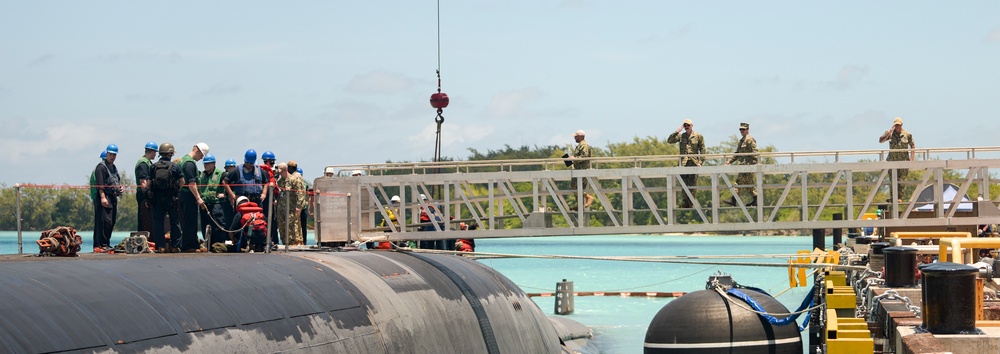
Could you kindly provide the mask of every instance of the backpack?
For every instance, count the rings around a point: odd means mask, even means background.
[[[149,188],[150,198],[167,198],[172,199],[177,196],[179,189],[179,185],[173,176],[171,167],[172,163],[168,160],[160,160],[152,165],[150,176],[151,183]]]

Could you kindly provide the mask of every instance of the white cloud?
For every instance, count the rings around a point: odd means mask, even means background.
[[[350,93],[365,94],[390,94],[407,91],[414,86],[414,80],[403,75],[394,73],[390,73],[383,71],[377,71],[366,74],[354,76],[348,83],[344,90]]]
[[[828,83],[828,87],[836,89],[849,89],[861,82],[868,75],[869,71],[867,66],[853,65],[850,64],[842,66],[833,82]]]
[[[989,32],[984,39],[985,42],[994,43],[1000,43],[1000,27],[998,27]]]
[[[91,124],[63,123],[44,129],[39,136],[36,131],[23,124],[19,128],[20,133],[4,138],[0,143],[0,150],[14,163],[29,161],[54,159],[58,161],[61,157],[60,151],[79,151],[82,146],[104,146],[107,142],[107,137],[100,128]],[[93,154],[96,162],[97,154]]]
[[[538,102],[545,94],[539,87],[528,87],[522,89],[510,91],[502,92],[495,95],[485,109],[484,116],[490,118],[514,118],[523,114],[527,111],[527,107],[534,103]]]

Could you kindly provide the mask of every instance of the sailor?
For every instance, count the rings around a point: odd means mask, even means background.
[[[174,146],[168,142],[158,145],[159,159],[153,166],[150,175],[150,187],[148,191],[148,198],[151,205],[152,233],[152,239],[158,253],[168,253],[180,249],[181,232],[179,214],[175,204],[182,176],[179,166],[171,160],[175,152]],[[168,217],[171,237],[170,245],[166,242],[165,233],[165,226]]]
[[[93,169],[89,179],[90,193],[91,200],[94,201],[98,200],[98,192],[96,186],[97,186],[96,181],[96,169]],[[107,154],[107,149],[101,151],[99,159],[99,162],[101,162],[106,158]]]
[[[313,201],[313,195],[314,191],[311,183],[308,179],[304,178],[303,170],[299,167],[298,167],[295,172],[304,181],[306,189],[306,202],[299,215],[300,221],[301,230],[305,243],[308,243],[306,239],[308,235],[307,231],[308,229],[307,221],[309,212],[308,210],[311,206]]]
[[[889,141],[890,151],[886,161],[911,161],[915,159],[915,144],[911,133],[902,128],[903,122],[901,117],[896,117],[891,128],[882,134],[879,139],[879,144]],[[903,186],[899,183],[907,178],[908,174],[908,169],[897,169],[897,199],[901,203],[903,194]]]
[[[592,154],[590,146],[585,140],[585,132],[582,130],[577,130],[572,136],[577,144],[573,152],[573,156],[569,160],[575,170],[589,169],[591,165],[590,160]],[[584,208],[589,209],[590,205],[593,203],[594,197],[586,192],[588,187],[588,183],[586,179],[583,180],[582,188],[584,191],[583,195],[585,200]],[[577,178],[573,178],[571,181],[571,188],[575,192],[577,189]]]
[[[259,205],[251,201],[245,196],[239,196],[236,201],[236,205],[234,217],[230,225],[229,230],[239,230],[230,234],[230,238],[233,239],[235,246],[232,251],[240,252],[245,248],[252,252],[263,252],[266,246],[266,219]]]
[[[226,191],[228,197],[235,205],[236,199],[240,196],[246,196],[250,202],[260,205],[261,201],[265,199],[266,190],[262,187],[270,182],[269,175],[256,165],[257,154],[254,149],[249,149],[245,152],[244,159],[244,163],[241,168],[236,168],[227,173],[223,180],[223,185]]]
[[[474,239],[457,239],[454,246],[454,250],[462,252],[475,252],[475,243]],[[464,222],[461,222],[459,226],[459,230],[466,231],[470,229],[468,225]]]
[[[140,157],[136,163],[134,170],[136,185],[137,189],[135,195],[137,203],[137,214],[138,222],[137,227],[138,231],[143,231],[150,232],[152,229],[151,208],[147,196],[150,180],[150,175],[152,167],[158,148],[158,144],[154,141],[150,141],[145,144],[144,155]]]
[[[276,161],[276,155],[271,151],[266,151],[260,156],[263,162],[259,167],[268,174],[268,180],[267,185],[272,187],[272,195],[268,197],[265,186],[265,196],[260,204],[266,214],[270,208],[275,208],[277,197],[279,197],[280,189],[276,187],[277,177],[274,168]],[[278,238],[278,232],[272,228],[272,224],[267,225],[271,231],[272,241],[272,245],[277,245],[279,241]]]
[[[197,184],[199,175],[196,162],[202,160],[209,152],[209,146],[203,142],[199,142],[193,146],[190,152],[182,157],[180,164],[180,168],[183,176],[183,186],[180,191],[179,196],[179,200],[183,214],[182,218],[183,222],[181,239],[182,237],[181,252],[196,252],[201,251],[197,236],[199,225],[198,219],[199,209],[205,204],[198,190]]]
[[[401,198],[397,195],[393,195],[390,200],[390,205],[384,208],[385,212],[389,219],[383,218],[380,225],[381,228],[388,228],[384,231],[392,232],[392,229],[387,227],[390,221],[394,228],[398,229],[397,215],[400,202]]]
[[[224,214],[224,220],[231,220],[233,216],[234,212],[234,204],[229,198],[225,196],[225,188],[220,185],[221,190],[224,195],[219,201],[223,208]],[[222,179],[232,171],[236,169],[237,165],[236,161],[233,159],[227,159],[224,166],[225,170],[223,173]]]
[[[689,119],[685,119],[680,127],[668,137],[667,142],[669,144],[679,143],[679,154],[682,155],[680,162],[680,166],[687,167],[692,167],[701,166],[704,161],[704,156],[685,156],[688,155],[701,155],[706,154],[706,150],[704,138],[701,134],[693,131],[693,122]],[[694,195],[697,179],[696,174],[686,174],[681,176],[682,180],[688,189],[691,190],[691,194]],[[692,199],[688,198],[687,194],[682,192],[682,203],[681,208],[691,208],[693,205]],[[682,129],[685,132],[681,133]]]
[[[742,136],[737,145],[736,154],[752,154],[754,155],[732,156],[726,163],[727,166],[734,162],[740,165],[754,165],[758,163],[758,157],[759,151],[755,139],[749,135],[749,123],[740,123],[739,131]],[[738,194],[743,190],[749,190],[751,200],[745,205],[750,206],[757,206],[757,192],[755,184],[754,174],[745,172],[737,174],[736,183],[742,187],[735,188],[735,193]],[[724,202],[732,206],[736,205],[735,194],[731,199]]]
[[[118,146],[110,143],[106,148],[105,158],[95,167],[94,172],[97,198],[94,199],[94,231],[93,244],[95,253],[103,252],[110,248],[110,239],[117,220],[118,198],[122,193],[121,178],[114,163],[118,152]]]
[[[282,163],[277,165],[276,171],[280,176],[277,183],[282,192],[278,199],[278,226],[283,238],[283,242],[288,245],[303,245],[303,237],[301,231],[300,220],[299,216],[306,202],[305,187],[305,183],[298,174],[289,172],[298,166],[294,160],[287,163]]]
[[[223,243],[229,239],[227,235],[221,228],[227,226],[225,217],[227,214],[224,207],[228,202],[225,197],[224,189],[220,185],[223,174],[222,170],[216,168],[216,159],[214,155],[210,154],[206,154],[203,160],[203,165],[204,171],[200,173],[197,182],[199,194],[204,203],[204,207],[200,212],[200,229],[203,233],[204,239],[209,240],[208,249],[215,249],[211,247],[217,243]],[[210,234],[205,233],[207,229],[211,230]]]

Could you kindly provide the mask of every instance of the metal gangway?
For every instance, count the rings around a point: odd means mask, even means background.
[[[590,170],[573,170],[562,158],[540,159],[333,165],[337,175],[315,179],[315,210],[317,237],[323,243],[385,238],[392,240],[415,240],[573,235],[704,233],[742,233],[766,230],[796,230],[874,227],[904,229],[971,230],[978,225],[1000,223],[1000,190],[989,170],[1000,168],[1000,147],[916,149],[916,161],[885,161],[889,150],[868,150],[761,153],[758,165],[724,165],[733,154],[708,154],[702,167],[678,167],[679,156],[593,157]],[[757,206],[746,206],[749,193],[738,194],[735,207],[721,202],[729,199],[736,187],[756,187],[759,196]],[[755,184],[742,186],[735,183],[737,173],[751,173]],[[576,203],[586,193],[596,198],[589,210]],[[681,177],[685,174],[697,174],[697,185],[687,185]],[[692,208],[680,208],[682,195],[693,198]],[[908,179],[897,180],[900,169],[908,169]],[[475,230],[459,230],[459,224],[475,225]],[[397,222],[381,222],[389,217],[389,211],[397,217]],[[431,222],[420,222],[420,212],[427,214]],[[397,206],[389,202],[393,195],[401,197]],[[904,188],[903,195],[896,195],[897,183]]]

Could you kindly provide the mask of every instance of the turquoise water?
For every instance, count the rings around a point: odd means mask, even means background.
[[[574,291],[633,291],[690,292],[703,290],[708,276],[720,270],[733,276],[740,284],[762,288],[774,295],[789,288],[787,268],[604,261],[556,259],[485,259],[480,261],[497,270],[509,278],[527,292],[554,292],[556,283],[564,279],[574,281]],[[664,256],[774,254],[788,254],[811,248],[812,237],[766,236],[648,236],[622,235],[527,238],[477,241],[477,252],[603,256]],[[575,312],[567,317],[590,326],[595,334],[595,341],[603,353],[642,353],[646,329],[655,314],[672,299],[665,298],[623,297],[575,297]],[[808,292],[808,288],[794,288],[777,297],[789,309],[795,309]],[[554,299],[550,297],[538,297],[533,299],[546,314],[554,314]],[[729,259],[736,262],[788,263],[786,259]]]
[[[632,291],[691,292],[703,289],[708,276],[718,271],[729,273],[741,284],[762,288],[773,295],[788,289],[787,268],[716,265],[651,263],[560,259],[485,259],[480,262],[499,271],[521,287],[526,292],[554,292],[556,283],[563,279],[572,280],[576,291]],[[649,236],[624,235],[620,236],[583,236],[477,240],[477,251],[494,253],[599,256],[667,256],[773,254],[789,254],[810,249],[812,237],[763,236]],[[595,334],[595,341],[604,353],[641,353],[647,325],[657,311],[669,302],[670,298],[620,297],[576,297],[575,302],[576,311],[567,317],[590,326]],[[806,294],[807,288],[794,288],[777,297],[788,309],[794,309]],[[17,253],[17,233],[4,231],[0,233],[0,254]],[[37,253],[38,249],[34,242],[41,232],[24,232],[24,253]],[[545,314],[554,314],[554,298],[539,297],[533,299]],[[787,259],[741,259],[728,259],[734,262],[785,263]],[[82,231],[84,253],[92,249],[92,231]],[[120,242],[129,233],[114,233],[112,244]]]

